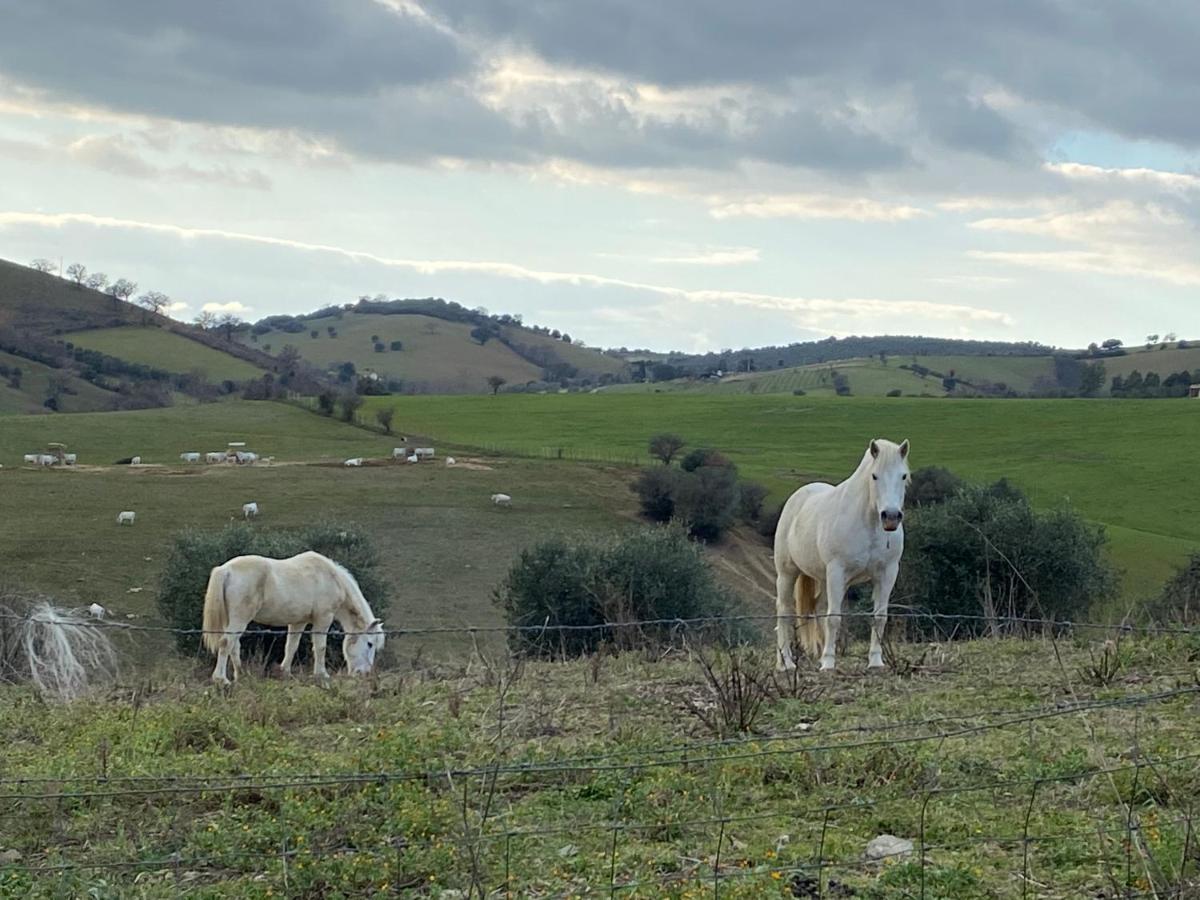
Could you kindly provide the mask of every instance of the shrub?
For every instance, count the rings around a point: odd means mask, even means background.
[[[945,468],[929,466],[917,470],[911,474],[910,483],[906,493],[906,504],[916,507],[932,505],[944,502],[959,492],[964,487],[964,481]]]
[[[389,604],[385,581],[379,571],[378,557],[365,531],[352,524],[320,523],[299,530],[267,530],[240,523],[218,530],[190,529],[176,534],[160,580],[157,607],[166,621],[179,631],[175,636],[177,650],[188,655],[198,654],[201,636],[193,631],[201,627],[204,598],[211,569],[240,555],[255,554],[275,558],[285,558],[311,549],[345,566],[355,578],[376,617],[383,618]],[[253,624],[251,630],[267,629],[270,634],[243,635],[241,645],[244,658],[260,657],[268,663],[282,659],[286,629]],[[328,644],[327,661],[331,667],[342,664],[339,625],[334,623]],[[296,658],[300,663],[311,658],[311,644],[305,639]]]
[[[1167,581],[1159,595],[1146,605],[1145,612],[1152,622],[1176,624],[1191,626],[1200,622],[1200,553],[1194,553],[1185,564],[1178,568],[1173,577]]]
[[[806,396],[807,392],[805,390],[797,388],[792,391],[794,396]]]
[[[740,485],[740,490],[738,512],[739,517],[748,522],[758,522],[762,515],[764,502],[769,492],[766,487],[756,482],[744,481]]]
[[[363,398],[355,392],[349,392],[342,395],[339,400],[342,420],[346,422],[353,422],[355,415],[364,402]]]
[[[385,433],[390,435],[392,432],[392,426],[396,409],[389,407],[377,409],[375,416],[377,422],[383,428]]]
[[[922,609],[936,614],[983,616],[988,620],[954,622],[954,629],[961,635],[978,635],[1003,617],[1074,618],[1085,614],[1090,606],[1113,596],[1117,577],[1103,557],[1105,538],[1102,529],[1088,524],[1072,509],[1036,512],[1025,497],[1003,481],[989,487],[967,486],[941,503],[915,509],[906,526],[906,547],[896,596],[909,598]],[[917,620],[915,631],[936,632],[937,621],[928,626]]]
[[[326,416],[332,416],[335,410],[336,400],[336,396],[332,391],[326,390],[319,394],[317,400],[320,414]]]
[[[903,393],[901,389],[892,389],[887,392],[886,396],[892,398],[897,397],[901,397]]]
[[[673,517],[675,509],[675,491],[680,474],[677,470],[662,468],[646,468],[641,471],[631,488],[639,496],[641,513],[652,521],[659,522],[667,522]]]
[[[682,458],[680,465],[684,471],[691,472],[701,467],[720,467],[733,468],[732,462],[720,452],[710,448],[695,448]]]
[[[717,582],[700,548],[689,542],[683,530],[675,526],[646,526],[612,537],[553,538],[521,553],[494,595],[509,625],[538,630],[512,631],[509,647],[521,656],[566,657],[595,651],[602,643],[621,647],[670,645],[676,630],[671,625],[646,625],[635,629],[598,627],[610,623],[670,619],[690,619],[735,615],[741,609],[735,596]],[[726,622],[718,631],[724,639],[735,640],[746,635],[745,629],[735,629]],[[556,626],[597,626],[578,630],[560,630]]]
[[[394,352],[402,351],[403,347],[403,342],[399,340],[395,340],[390,342],[390,350]]]
[[[381,353],[386,351],[386,346],[383,342],[377,341],[373,345],[373,350],[377,353]]]
[[[740,494],[736,470],[732,465],[703,465],[678,481],[675,490],[675,516],[686,524],[692,536],[709,541],[716,540],[733,522],[738,509]]]

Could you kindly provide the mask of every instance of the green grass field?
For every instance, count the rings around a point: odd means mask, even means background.
[[[851,472],[872,436],[912,439],[914,466],[943,465],[970,479],[1012,478],[1042,508],[1069,502],[1089,519],[1110,526],[1114,559],[1127,569],[1126,596],[1135,600],[1155,591],[1163,575],[1189,551],[1200,547],[1200,525],[1175,454],[1163,449],[1200,440],[1200,405],[1184,401],[1050,400],[977,400],[763,396],[601,394],[454,398],[375,398],[367,409],[389,404],[397,410],[396,425],[462,444],[496,447],[532,455],[563,455],[614,460],[644,458],[647,437],[661,431],[676,431],[692,445],[712,445],[727,453],[746,476],[764,482],[778,501],[807,480],[839,480]]]
[[[202,372],[212,381],[243,381],[261,377],[262,371],[250,363],[174,333],[155,327],[126,326],[118,328],[86,330],[65,335],[64,339],[84,348],[95,350],[131,362],[138,363],[175,373],[184,374],[196,371]]]
[[[993,640],[925,647],[900,644],[895,671],[864,678],[861,644],[841,660],[838,676],[781,678],[759,706],[750,735],[701,723],[719,699],[693,656],[629,653],[568,663],[513,665],[489,653],[452,668],[416,660],[413,638],[392,637],[388,652],[404,662],[372,683],[339,677],[323,689],[302,675],[286,683],[250,676],[227,694],[204,686],[208,662],[167,664],[124,680],[106,694],[67,706],[43,703],[26,689],[0,686],[4,823],[0,845],[19,854],[18,865],[0,866],[0,895],[40,900],[94,898],[457,897],[473,896],[670,898],[855,897],[864,900],[1006,900],[1010,898],[1193,897],[1198,888],[1193,823],[1200,721],[1195,714],[1195,639],[1122,640],[1111,677],[1091,674],[1099,641]],[[867,862],[863,849],[880,833],[911,840],[918,853],[884,862]],[[771,656],[742,653],[742,671],[770,680]]]

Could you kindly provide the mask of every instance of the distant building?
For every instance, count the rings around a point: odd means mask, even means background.
[[[1189,389],[1189,397],[1195,399],[1200,399],[1200,384],[1192,384]]]

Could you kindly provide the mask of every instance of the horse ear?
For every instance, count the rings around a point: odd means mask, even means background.
[[[872,440],[870,444],[870,453],[873,458],[878,458],[880,450],[878,444],[875,440]]]
[[[900,446],[899,451],[902,459],[906,459],[909,451],[909,443],[908,439],[905,439]]]
[[[377,626],[382,626],[382,622],[380,619],[376,619],[368,626],[368,630],[374,629]]]

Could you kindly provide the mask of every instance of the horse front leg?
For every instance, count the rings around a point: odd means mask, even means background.
[[[795,665],[792,650],[795,639],[797,619],[797,612],[794,601],[794,593],[798,574],[779,573],[776,580],[777,596],[777,618],[776,625],[777,651],[776,668],[781,671],[794,669]]]
[[[841,622],[842,608],[847,585],[845,572],[839,564],[829,564],[826,569],[826,578],[824,589],[826,600],[826,615],[824,623],[824,642],[820,665],[820,671],[833,671],[835,667],[836,642]]]
[[[326,619],[313,619],[311,637],[314,658],[313,667],[313,674],[315,678],[326,679],[328,675],[325,662],[327,638],[333,619],[330,617]]]
[[[292,663],[302,638],[303,633],[308,624],[307,622],[289,624],[285,647],[285,653],[281,663],[281,672],[285,677],[290,676]]]
[[[887,566],[879,577],[875,580],[873,588],[873,615],[868,668],[873,669],[883,668],[884,664],[882,656],[881,642],[886,628],[889,600],[898,576],[899,566],[897,562]]]

